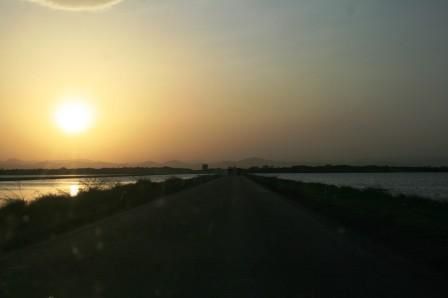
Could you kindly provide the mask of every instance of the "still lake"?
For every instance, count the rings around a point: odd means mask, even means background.
[[[162,182],[172,177],[177,177],[183,179],[190,179],[199,175],[193,174],[177,174],[175,175],[158,175],[138,176],[106,177],[78,178],[71,175],[69,179],[63,175],[49,175],[53,179],[20,180],[20,178],[31,178],[27,175],[17,176],[2,175],[1,178],[16,178],[19,180],[13,181],[0,181],[0,202],[2,199],[15,198],[22,198],[26,200],[32,200],[42,195],[52,193],[67,193],[75,197],[84,186],[93,184],[112,185],[116,183],[126,184],[133,183],[140,179],[148,179],[154,182]]]
[[[260,174],[266,176],[275,176],[280,178],[305,182],[314,182],[342,186],[348,186],[362,189],[372,187],[385,189],[394,194],[416,195],[442,201],[448,201],[448,173],[282,173],[280,174]],[[31,200],[43,194],[63,192],[75,197],[84,185],[94,183],[111,184],[118,183],[127,184],[136,182],[139,179],[149,179],[155,182],[162,182],[171,177],[178,177],[184,179],[196,178],[197,174],[180,174],[178,175],[159,175],[137,176],[111,177],[87,178],[65,177],[62,175],[56,175],[52,177],[54,179],[36,180],[20,180],[20,178],[27,178],[30,176],[1,176],[1,178],[7,178],[16,177],[18,181],[0,181],[0,199],[15,198],[19,197],[27,200]]]
[[[306,182],[312,182],[342,186],[348,186],[361,189],[374,187],[384,189],[394,194],[415,195],[442,201],[448,201],[448,173],[283,173],[281,174],[260,174],[264,176],[272,176],[284,179]]]

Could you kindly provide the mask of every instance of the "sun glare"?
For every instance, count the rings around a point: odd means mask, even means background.
[[[77,134],[81,133],[85,131],[91,126],[93,119],[93,112],[91,107],[86,103],[84,99],[80,98],[71,98],[73,99],[66,100],[60,105],[57,108],[55,114],[55,120],[58,127],[64,132],[70,134]]]
[[[69,193],[71,197],[75,197],[79,194],[80,190],[80,188],[79,184],[73,184],[69,186]]]

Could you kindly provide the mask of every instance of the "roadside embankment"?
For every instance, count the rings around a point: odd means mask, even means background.
[[[341,187],[316,183],[306,183],[269,177],[250,175],[251,179],[273,191],[280,193],[336,223],[340,224],[350,230],[366,235],[373,240],[379,241],[394,251],[408,258],[420,263],[429,265],[430,267],[448,275],[448,203],[436,201],[424,198],[400,195],[393,195],[382,189],[367,189],[361,190],[348,187]]]
[[[134,184],[122,185],[118,184],[112,187],[93,186],[80,192],[76,197],[72,197],[68,194],[45,195],[30,202],[18,199],[8,201],[0,210],[0,251],[7,251],[23,247],[55,236],[122,211],[150,202],[157,198],[189,188],[212,180],[218,177],[213,175],[205,175],[189,179],[171,178],[164,182],[156,183],[149,180],[140,180]]]

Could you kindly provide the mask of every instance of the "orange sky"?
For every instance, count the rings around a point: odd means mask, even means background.
[[[151,1],[126,0],[108,8],[95,11],[93,5],[108,2],[91,0],[84,2],[92,11],[74,11],[49,8],[26,1],[13,0],[0,2],[0,159],[15,158],[40,160],[49,159],[84,158],[119,162],[174,159],[197,160],[237,159],[252,156],[296,161],[442,163],[448,160],[448,142],[443,137],[446,126],[446,68],[443,63],[448,42],[440,30],[446,19],[440,5],[424,5],[414,1],[391,4],[385,1],[332,1],[285,0],[275,4],[265,0],[231,1]],[[72,135],[64,133],[53,120],[55,111],[65,97],[82,96],[95,111],[93,126],[83,133]],[[52,1],[71,9],[71,0]]]

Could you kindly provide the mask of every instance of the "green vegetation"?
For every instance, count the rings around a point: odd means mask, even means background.
[[[216,178],[216,176],[207,175],[185,180],[177,178],[171,178],[161,183],[155,183],[148,180],[139,180],[136,184],[116,185],[111,188],[107,188],[97,185],[93,185],[82,191],[77,196],[72,198],[67,194],[49,195],[43,196],[31,202],[26,202],[20,199],[10,200],[0,210],[0,250],[6,251],[18,248],[53,237],[58,234],[66,232],[124,210],[144,204],[162,196],[183,190],[187,188],[201,184]]]
[[[339,223],[351,230],[366,234],[371,238],[378,240],[395,251],[410,259],[420,263],[424,263],[437,270],[448,274],[448,204],[427,199],[401,195],[395,196],[380,189],[370,189],[360,190],[348,187],[340,187],[315,183],[306,183],[269,177],[255,176],[250,176],[251,179],[274,191],[282,194],[306,207],[311,209],[335,222]]]

